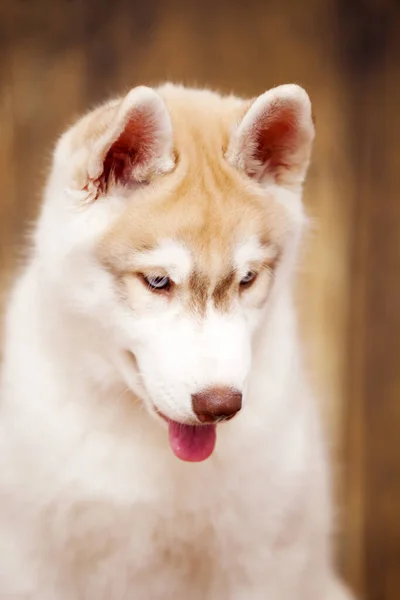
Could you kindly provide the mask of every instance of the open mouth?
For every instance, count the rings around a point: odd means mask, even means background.
[[[175,456],[184,461],[191,462],[200,462],[209,458],[214,450],[216,442],[216,423],[198,424],[190,424],[180,423],[169,418],[165,415],[150,401],[153,411],[166,422],[168,426],[170,446]],[[135,355],[130,351],[126,353],[127,359],[125,363],[129,365],[131,369],[126,369],[126,372],[131,372],[132,365],[136,374],[139,370]],[[132,378],[127,378],[130,383]]]
[[[170,447],[176,457],[187,462],[201,462],[209,458],[215,449],[217,435],[216,430],[218,423],[231,420],[241,408],[241,393],[229,388],[215,388],[210,395],[208,391],[196,395],[198,400],[206,400],[206,404],[199,407],[204,410],[195,410],[199,423],[182,423],[171,419],[161,412],[152,400],[148,399],[150,411],[155,413],[167,423]],[[131,351],[126,352],[128,360],[122,364],[128,364],[130,368],[125,368],[125,373],[130,373],[133,365],[135,374],[140,372],[135,355]],[[219,412],[213,411],[207,403],[210,397]],[[139,381],[135,380],[135,386],[132,385],[132,376],[126,379],[134,390]],[[222,410],[218,400],[222,401]]]
[[[157,411],[160,416],[167,422],[169,435],[169,440],[170,446],[175,456],[184,461],[191,462],[200,462],[209,458],[214,450],[216,442],[216,424],[201,424],[197,425],[185,424],[174,421]]]

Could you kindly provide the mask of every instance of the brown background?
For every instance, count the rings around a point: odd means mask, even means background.
[[[398,600],[400,596],[400,205],[397,180],[400,170],[400,9],[395,0],[206,0],[179,2],[175,0],[0,0],[0,291],[4,291],[21,255],[29,222],[35,215],[54,140],[75,116],[106,97],[140,83],[151,84],[171,79],[251,96],[277,84],[295,81],[306,87],[313,100],[318,134],[305,199],[314,224],[300,269],[302,273],[302,306],[310,365],[316,389],[320,392],[337,459],[338,496],[341,500],[339,557],[346,577],[366,600]]]

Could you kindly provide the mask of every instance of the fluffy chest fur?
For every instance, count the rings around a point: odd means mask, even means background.
[[[253,408],[220,428],[216,451],[209,460],[198,464],[179,462],[168,447],[166,426],[156,427],[125,387],[94,387],[90,369],[78,370],[75,361],[85,355],[91,345],[77,346],[71,355],[66,344],[62,347],[62,371],[52,357],[54,346],[49,344],[54,334],[50,313],[39,306],[33,322],[40,323],[41,338],[38,346],[34,333],[18,351],[18,365],[30,359],[24,378],[12,379],[13,401],[5,399],[3,410],[3,456],[2,477],[9,496],[3,498],[4,589],[21,593],[28,589],[38,597],[77,598],[184,598],[190,589],[190,598],[260,597],[263,592],[289,599],[298,585],[315,585],[315,574],[307,581],[309,565],[318,563],[326,550],[329,527],[325,466],[319,433],[310,397],[301,376],[292,344],[274,344],[270,350],[266,346],[252,373]],[[25,278],[14,296],[14,310],[19,317],[17,327],[25,331],[24,315],[32,323],[35,303],[25,304],[25,294],[31,278]],[[285,353],[290,369],[280,369],[281,360],[273,360],[278,348]],[[289,330],[286,310],[279,319],[281,335]],[[104,366],[92,357],[91,369],[103,371]],[[16,546],[17,557],[8,552],[10,541]],[[17,574],[23,564],[24,578]],[[271,369],[261,368],[266,360]],[[266,393],[270,403],[262,401]],[[68,333],[72,325],[65,323]]]

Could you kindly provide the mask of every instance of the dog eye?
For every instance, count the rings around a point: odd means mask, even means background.
[[[160,291],[168,291],[171,287],[171,279],[166,276],[143,276],[144,280],[148,286],[151,290]]]
[[[245,287],[251,285],[255,280],[257,276],[257,274],[253,271],[248,271],[246,275],[241,279],[240,284],[241,287]]]

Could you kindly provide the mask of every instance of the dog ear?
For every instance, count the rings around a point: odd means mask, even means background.
[[[274,88],[266,92],[251,102],[245,114],[231,138],[226,157],[230,164],[243,171],[250,177],[262,184],[274,183],[287,187],[297,187],[303,183],[307,170],[310,158],[314,131],[310,100],[304,89],[294,84],[289,84]]]
[[[88,200],[94,200],[114,186],[122,188],[131,188],[148,180],[151,176],[169,171],[173,168],[172,149],[173,141],[171,120],[164,102],[157,92],[148,87],[136,87],[121,101],[113,101],[88,114],[82,119],[62,138],[58,151],[58,156],[66,166],[69,174],[68,188],[81,194]]]

